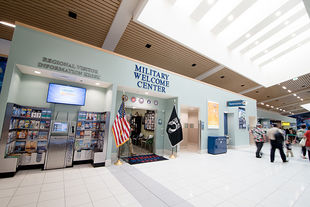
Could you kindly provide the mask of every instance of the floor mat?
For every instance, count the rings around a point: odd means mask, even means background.
[[[159,156],[155,154],[149,154],[147,155],[140,155],[128,157],[122,158],[122,159],[132,165],[135,164],[151,162],[165,160],[169,160],[161,156]]]

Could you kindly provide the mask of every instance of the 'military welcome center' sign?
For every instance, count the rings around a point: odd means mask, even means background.
[[[134,74],[136,80],[137,78],[137,86],[140,88],[142,88],[159,92],[166,93],[166,88],[169,87],[169,75],[165,73],[159,72],[153,69],[151,69],[141,66],[135,65],[135,69]]]

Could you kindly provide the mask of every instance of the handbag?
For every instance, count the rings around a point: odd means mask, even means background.
[[[306,139],[304,138],[302,138],[299,144],[301,146],[305,146],[306,142]]]

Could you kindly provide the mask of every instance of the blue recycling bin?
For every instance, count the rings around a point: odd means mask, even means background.
[[[224,136],[208,136],[208,153],[211,154],[219,154],[226,153],[227,151],[227,138]]]

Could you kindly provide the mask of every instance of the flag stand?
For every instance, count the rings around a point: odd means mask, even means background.
[[[118,160],[113,164],[118,166],[123,164],[123,163],[120,159],[120,150],[118,146]]]
[[[175,159],[176,157],[173,152],[175,152],[173,150],[173,146],[171,149],[172,149],[172,154],[168,157],[171,159]]]

